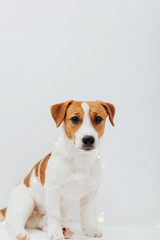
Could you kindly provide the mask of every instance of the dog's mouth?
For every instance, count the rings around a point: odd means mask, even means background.
[[[95,147],[92,147],[82,146],[82,148],[80,148],[81,150],[86,151],[90,151],[95,149]]]

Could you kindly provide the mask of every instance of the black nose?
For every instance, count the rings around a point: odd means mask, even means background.
[[[84,143],[85,147],[92,147],[92,145],[93,145],[95,141],[94,137],[90,136],[85,136],[84,138],[83,136],[82,142]]]

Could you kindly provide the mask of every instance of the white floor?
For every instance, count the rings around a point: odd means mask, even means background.
[[[103,238],[102,236],[101,240],[107,239],[105,240],[160,240],[160,229],[156,229],[138,228],[129,228],[119,227],[103,226],[101,228],[103,232]],[[80,228],[79,223],[71,223],[70,227],[71,227],[74,232],[75,230],[75,235],[71,238],[74,240],[83,240],[81,239],[90,240],[96,239],[94,238],[89,238],[85,236],[84,235]],[[47,233],[41,231],[35,230],[29,230],[30,236],[31,236],[30,240],[47,240]],[[0,223],[0,240],[10,240],[6,231],[5,226],[3,223]]]

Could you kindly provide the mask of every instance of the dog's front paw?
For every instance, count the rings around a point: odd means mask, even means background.
[[[24,232],[19,233],[16,237],[17,240],[29,240],[30,237],[27,232],[24,231]]]
[[[73,230],[72,232],[70,228],[64,227],[63,229],[63,233],[66,240],[67,239],[71,238],[74,233]]]
[[[84,228],[84,231],[87,236],[92,237],[102,237],[103,234],[102,233],[98,228],[94,227],[90,228]]]
[[[53,233],[49,234],[49,240],[64,240],[64,236],[61,231],[60,231]]]

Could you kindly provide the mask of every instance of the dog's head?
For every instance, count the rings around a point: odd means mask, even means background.
[[[88,151],[95,149],[100,139],[104,132],[106,118],[109,117],[110,123],[114,126],[113,120],[115,113],[115,108],[112,104],[100,101],[89,102],[85,102],[77,101],[70,100],[62,103],[51,106],[51,112],[52,116],[56,123],[57,127],[59,127],[63,121],[64,125],[65,135],[71,140],[72,140],[76,148]]]

